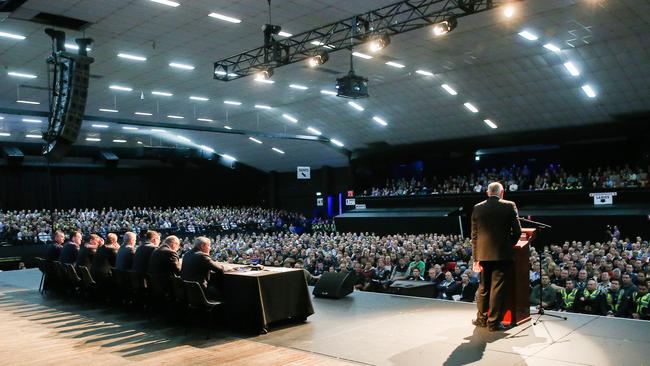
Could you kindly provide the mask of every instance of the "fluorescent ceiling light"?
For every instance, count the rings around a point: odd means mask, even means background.
[[[587,96],[591,98],[595,98],[597,94],[589,84],[586,84],[581,87],[584,92]]]
[[[209,122],[215,122],[211,119],[207,118],[197,118],[198,121]]]
[[[4,132],[0,132],[0,136],[8,137],[12,135],[9,133]]]
[[[478,109],[475,106],[468,102],[464,103],[465,108],[466,108],[472,112],[474,113],[478,113]]]
[[[125,91],[129,92],[133,90],[132,88],[118,85],[110,85],[109,88],[113,90]]]
[[[543,47],[553,52],[559,53],[560,51],[561,53],[561,49],[557,46],[551,43],[546,43],[548,44],[544,44]]]
[[[497,126],[494,122],[489,119],[485,119],[484,121],[487,125],[493,129],[496,129],[497,127]]]
[[[0,116],[0,120],[4,120],[4,117]]]
[[[137,145],[138,144],[142,145],[144,143],[141,141],[137,141]]]
[[[194,70],[195,68],[194,66],[186,64],[178,63],[172,63],[174,62],[168,64],[170,65],[168,66],[172,67],[185,70]]]
[[[442,84],[441,87],[451,95],[457,95],[458,93],[452,88],[448,85],[446,84]]]
[[[426,76],[432,76],[435,75],[431,72],[423,70],[416,70],[415,72],[418,74]]]
[[[213,12],[208,15],[209,16],[218,19],[233,23],[239,23],[242,21],[239,19],[231,17],[218,13]]]
[[[175,119],[184,119],[184,117],[183,116],[173,115],[167,115],[168,118]]]
[[[387,126],[387,122],[381,118],[377,116],[374,116],[373,119],[374,121],[383,126]]]
[[[322,42],[317,41],[313,41],[309,43],[313,44],[311,45],[322,46],[326,48],[333,49],[334,47],[330,45],[327,45]]]
[[[173,7],[178,7],[180,4],[174,1],[166,0],[150,0],[150,1],[161,4]]]
[[[242,104],[241,102],[235,101],[226,100],[222,103],[230,105],[234,105],[238,106]]]
[[[322,132],[312,127],[308,127],[307,130],[312,133],[316,135],[322,135]]]
[[[180,140],[187,143],[191,143],[192,141],[188,138],[184,136],[180,135],[175,136]]]
[[[528,40],[533,41],[537,40],[538,38],[538,36],[528,31],[523,31],[517,34],[521,35],[520,36]]]
[[[373,57],[373,56],[358,52],[353,52],[352,55],[358,57],[365,59],[372,59]]]
[[[120,139],[114,139],[113,142],[116,143],[126,143],[127,141],[128,140]]]
[[[124,53],[118,53],[118,57],[131,60],[140,61],[145,61],[148,59],[145,57],[140,56]]]
[[[79,46],[77,44],[69,43],[65,43],[65,48],[68,49],[75,50],[79,50]],[[87,51],[91,51],[91,47],[88,47],[87,45],[86,49]]]
[[[25,100],[18,100],[15,102],[23,104],[40,105],[40,102]]]
[[[571,61],[564,63],[564,66],[569,72],[572,76],[579,76],[580,74],[579,70],[577,68]]]
[[[26,37],[21,35],[4,32],[0,32],[0,37],[10,38],[11,39],[22,40],[26,39]]]
[[[272,109],[272,107],[267,105],[256,105],[258,104],[254,105],[254,108],[261,109]]]
[[[303,90],[307,90],[309,88],[307,87],[302,85],[294,84],[290,84],[289,87],[295,89]]]
[[[168,133],[167,132],[166,130],[158,129],[151,129],[151,132]]]
[[[26,123],[42,123],[42,120],[38,119],[27,118],[23,118],[22,121]]]
[[[109,126],[104,124],[92,124],[92,127],[95,128],[100,128],[104,129],[109,128]]]
[[[233,161],[236,161],[236,158],[232,156],[227,154],[222,154],[224,155],[220,155],[226,160]]]
[[[337,95],[337,92],[328,90],[320,90],[321,94],[332,95]]]
[[[173,94],[168,92],[158,91],[152,91],[151,94],[160,96],[164,96],[169,97],[173,96]]]
[[[228,130],[232,130],[232,127],[228,126],[229,125],[224,125],[224,128]]]
[[[146,116],[152,116],[152,113],[144,112],[134,112],[135,115]]]
[[[284,151],[277,148],[273,147],[272,150],[277,152],[281,154],[285,154],[285,152]]]
[[[254,79],[255,81],[264,83],[271,84],[275,82],[275,81],[269,79],[265,79],[260,77],[258,77]]]
[[[336,145],[336,146],[343,147],[344,145],[343,143],[335,139],[330,139],[330,142]]]
[[[297,123],[298,121],[297,119],[287,114],[282,114],[282,118],[283,117],[288,120],[294,123]]]
[[[384,63],[387,65],[398,68],[404,68],[405,66],[405,65],[395,62],[391,61]]]
[[[127,130],[138,130],[138,128],[137,127],[125,126],[123,127],[122,128],[122,129]]]
[[[86,141],[93,142],[99,142],[102,140],[99,138],[93,138],[89,137],[85,139]]]
[[[99,111],[104,112],[114,113],[118,113],[118,110],[113,109],[99,108]]]
[[[37,75],[30,74],[17,72],[8,72],[7,75],[17,77],[24,78],[33,79],[37,78]]]
[[[189,99],[199,101],[209,101],[209,98],[196,96],[190,96]]]
[[[365,109],[360,105],[354,102],[351,101],[347,103],[354,108],[359,111],[364,111]]]
[[[27,138],[39,138],[39,139],[43,137],[40,135],[32,134],[28,134],[24,136]]]
[[[256,143],[261,144],[262,144],[262,141],[259,140],[253,137],[249,137],[249,141],[250,140]]]
[[[292,34],[287,32],[281,31],[278,34],[279,36],[284,37],[291,37],[294,35]]]
[[[215,153],[215,150],[210,147],[209,147],[205,145],[199,145],[200,149],[210,153]]]

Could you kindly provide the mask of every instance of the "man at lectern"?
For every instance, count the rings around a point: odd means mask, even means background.
[[[503,199],[504,189],[500,183],[494,182],[488,185],[487,193],[488,199],[478,204],[474,208],[471,219],[471,237],[473,261],[473,270],[480,273],[480,282],[476,298],[478,311],[476,319],[471,322],[477,327],[488,327],[490,331],[506,330],[501,323],[506,311],[505,307],[510,283],[508,276],[513,265],[513,248],[521,235],[521,227],[517,218],[518,214],[515,203]]]

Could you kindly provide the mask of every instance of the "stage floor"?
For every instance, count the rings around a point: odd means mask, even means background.
[[[307,323],[275,330],[268,334],[250,337],[224,332],[214,332],[211,340],[204,340],[203,330],[196,329],[186,337],[182,330],[121,311],[99,307],[94,309],[54,298],[43,298],[36,291],[41,274],[35,269],[0,273],[0,365],[98,364],[105,365],[134,363],[157,364],[270,365],[429,365],[650,365],[650,359],[646,355],[650,345],[650,322],[572,314],[567,321],[550,318],[533,327],[530,322],[503,333],[490,333],[482,329],[476,329],[469,323],[475,312],[475,304],[469,304],[382,294],[356,292],[341,300],[313,299],[315,314],[309,318]]]

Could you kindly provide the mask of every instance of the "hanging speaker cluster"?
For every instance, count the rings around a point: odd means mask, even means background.
[[[44,134],[45,145],[43,152],[50,160],[55,161],[62,159],[77,140],[83,120],[87,99],[90,71],[90,65],[95,60],[87,55],[87,47],[92,43],[92,39],[88,38],[74,39],[79,49],[77,54],[68,53],[65,49],[65,41],[66,37],[64,32],[48,28],[44,32],[51,37],[53,44],[53,51],[46,61],[52,65],[53,78],[51,87],[52,97],[50,101],[50,115],[48,129]]]

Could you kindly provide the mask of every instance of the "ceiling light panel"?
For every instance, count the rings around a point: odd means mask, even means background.
[[[478,113],[479,110],[472,104],[468,102],[467,102],[465,103],[464,104],[465,108],[469,110],[474,113]]]
[[[347,103],[355,109],[359,111],[364,111],[365,109],[360,105],[355,102],[350,101],[350,102]]]
[[[11,71],[12,72],[8,72],[7,75],[15,77],[30,79],[34,79],[37,78],[37,75],[26,73],[19,72],[15,72]]]
[[[143,62],[147,60],[147,58],[142,56],[125,53],[118,53],[117,57],[130,60]]]
[[[196,68],[192,65],[187,64],[177,63],[171,62],[173,63],[169,63],[169,66],[175,68],[185,70],[190,70],[190,71],[195,69]]]
[[[232,23],[241,23],[241,20],[236,18],[221,14],[219,13],[213,12],[208,15],[208,16],[213,18],[221,20]]]

